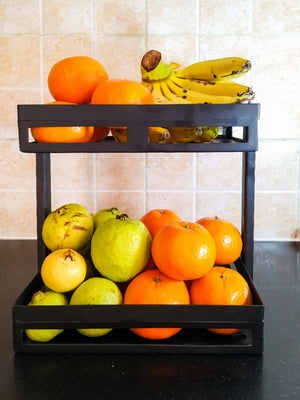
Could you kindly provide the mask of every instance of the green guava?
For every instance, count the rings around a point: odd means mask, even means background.
[[[94,265],[101,275],[115,282],[125,282],[130,280],[144,269],[150,259],[152,238],[147,228],[141,221],[129,218],[121,215],[114,219],[110,219],[98,227],[94,233],[91,242],[91,256]]]
[[[34,293],[31,300],[28,304],[30,306],[55,306],[68,305],[68,301],[66,296],[61,293],[57,293],[49,290],[45,292],[41,291]],[[58,335],[63,332],[63,329],[25,329],[26,334],[31,340],[39,342],[48,342]]]
[[[95,277],[87,280],[82,283],[74,292],[70,300],[70,305],[103,305],[108,304],[117,305],[122,304],[123,297],[118,287],[115,283],[110,280],[100,277]],[[80,328],[76,330],[83,335],[91,337],[96,337],[103,336],[110,332],[113,328]]]
[[[53,251],[62,248],[70,248],[77,251],[81,251],[88,245],[93,233],[93,218],[89,212],[82,206],[78,204],[66,204],[51,212],[46,218],[43,224],[42,231],[42,237],[45,244],[49,250]]]
[[[115,207],[111,207],[113,208],[108,208],[99,210],[96,214],[93,215],[94,227],[95,230],[101,225],[108,220],[112,218],[114,218],[118,215],[122,215],[124,213]]]

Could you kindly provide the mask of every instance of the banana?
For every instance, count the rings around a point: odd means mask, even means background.
[[[202,133],[202,128],[200,127],[167,127],[168,130],[170,134],[170,137],[169,142],[174,143],[183,143],[194,142],[199,139]]]
[[[141,67],[142,81],[152,83],[150,82],[165,80],[169,78],[173,71],[174,71],[178,78],[194,79],[215,82],[231,80],[235,79],[247,73],[251,68],[251,63],[249,60],[239,57],[228,57],[198,62],[192,64],[184,68],[177,70],[180,68],[180,64],[172,62],[169,64],[163,63],[161,53],[155,50],[149,50],[143,57],[141,61]]]
[[[170,101],[174,103],[172,104],[191,104],[196,102],[190,100],[183,96],[178,95],[171,91],[168,85],[169,81],[167,80],[162,80],[164,81],[160,81],[160,85],[162,94]]]
[[[243,58],[237,57],[227,57],[218,59],[210,60],[194,63],[180,70],[175,71],[175,74],[179,77],[189,79],[198,79],[212,81],[229,80],[237,78],[243,75],[248,72],[251,68],[251,62]]]
[[[152,143],[165,143],[169,141],[170,139],[170,134],[167,128],[159,127],[149,127],[149,142]]]
[[[209,142],[215,139],[218,135],[222,133],[224,127],[207,127],[167,127],[170,134],[169,143],[178,143],[199,142],[197,143],[204,142]]]
[[[159,82],[153,82],[152,86],[152,90],[150,89],[152,93],[154,100],[155,104],[174,104],[174,102],[167,99],[163,94],[161,90],[161,87]]]
[[[170,140],[170,134],[169,132],[166,128],[158,127],[149,127],[149,142],[152,143],[164,143]],[[111,127],[111,132],[116,141],[120,143],[126,143],[127,141],[127,128],[125,127],[113,127],[112,129]]]
[[[161,82],[161,86],[164,83],[168,88],[173,95],[183,99],[191,103],[210,104],[227,104],[241,102],[241,101],[238,97],[228,96],[219,96],[207,94],[200,92],[196,92],[196,91],[184,89],[178,86],[171,80],[167,80],[166,82]]]
[[[151,50],[144,55],[141,63],[142,83],[149,88],[152,93],[156,104],[176,104],[211,103],[215,104],[240,102],[242,99],[251,97],[251,89],[247,86],[234,83],[214,82],[220,78],[225,79],[225,74],[221,74],[229,67],[224,61],[214,60],[213,79],[210,81],[203,81],[202,77],[196,76],[188,76],[189,72],[181,76],[182,71],[187,72],[189,67],[178,71],[173,71],[181,66],[175,63],[166,64],[162,63],[161,53]],[[162,143],[167,141],[173,143],[202,142],[208,142],[215,139],[222,131],[223,127],[167,127],[163,128],[149,128],[150,143]],[[127,141],[127,128],[113,128],[112,133],[117,141]],[[232,68],[228,74],[232,80],[234,74],[238,74],[245,73],[245,65],[243,72],[237,69],[234,73]],[[192,65],[190,69],[198,72],[200,62]],[[200,67],[204,70],[202,63]],[[206,68],[210,66],[206,63]]]
[[[243,85],[230,81],[220,81],[216,82],[194,79],[181,78],[177,76],[173,71],[167,81],[171,80],[174,84],[178,86],[183,90],[193,91],[214,96],[223,96],[236,97],[241,99],[254,100],[254,93],[250,87]]]
[[[202,132],[201,136],[197,139],[195,139],[195,142],[209,142],[215,139],[218,135],[222,134],[223,130],[223,127],[202,127]]]

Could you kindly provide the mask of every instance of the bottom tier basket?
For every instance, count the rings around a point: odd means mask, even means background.
[[[43,283],[39,272],[18,298],[13,307],[14,348],[16,352],[39,353],[43,352],[52,353],[147,353],[151,352],[170,353],[263,353],[263,329],[264,305],[248,273],[240,259],[230,267],[239,271],[245,277],[253,293],[254,304],[250,306],[216,306],[182,305],[119,305],[83,306],[39,306],[31,307],[27,306],[33,293],[41,289]],[[183,327],[181,331],[169,339],[155,341],[147,340],[137,336],[130,331],[130,327]],[[27,328],[64,328],[64,332],[59,335],[49,342],[45,343],[34,342],[27,338],[24,331]],[[114,328],[111,332],[104,336],[96,338],[89,338],[77,332],[76,328],[108,328]],[[212,334],[207,328],[242,328],[241,332],[229,336]]]

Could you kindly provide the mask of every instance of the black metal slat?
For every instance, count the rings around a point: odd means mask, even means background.
[[[37,247],[38,265],[38,269],[40,269],[43,261],[48,253],[43,241],[42,236],[42,229],[44,220],[51,211],[51,181],[50,158],[50,153],[36,153],[36,201],[37,223]]]
[[[110,106],[80,105],[76,106],[68,105],[61,106],[55,105],[50,106],[40,105],[18,105],[19,134],[20,138],[20,150],[26,152],[164,152],[196,152],[201,151],[205,152],[232,151],[256,151],[256,143],[251,141],[230,139],[231,144],[221,142],[216,146],[215,142],[207,143],[149,144],[146,130],[151,126],[249,126],[257,117],[259,110],[259,104],[230,104],[212,105],[166,105],[162,106],[152,105],[120,105]],[[28,128],[35,126],[128,126],[128,143],[114,143],[107,140],[97,143],[81,143],[61,144],[55,143],[49,144],[30,142],[28,135]],[[137,140],[131,140],[131,136]]]

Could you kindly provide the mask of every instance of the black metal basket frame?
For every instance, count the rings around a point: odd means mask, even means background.
[[[118,105],[114,106],[82,105],[18,105],[19,144],[22,152],[36,153],[37,238],[38,274],[18,298],[13,306],[14,350],[21,352],[160,352],[231,353],[261,353],[263,349],[263,325],[264,305],[253,283],[254,205],[255,156],[258,147],[257,128],[260,104],[180,105]],[[231,267],[236,269],[246,278],[254,295],[254,305],[248,306],[136,306],[55,306],[32,307],[26,306],[33,293],[41,287],[40,269],[43,261],[48,252],[43,242],[41,233],[44,220],[51,210],[51,153],[86,153],[187,152],[242,152],[242,211],[241,230],[243,241],[243,250],[240,259]],[[110,136],[98,143],[37,143],[30,140],[29,129],[36,126],[127,126],[127,143],[118,143]],[[149,126],[222,126],[227,128],[214,141],[207,143],[149,143]],[[165,327],[176,326],[185,328],[174,337],[163,341],[151,341],[143,340],[130,332],[128,328],[135,327]],[[48,343],[33,343],[24,336],[24,328],[57,328],[64,328],[65,332]],[[114,331],[102,338],[86,339],[75,330],[81,327],[113,327]],[[229,338],[207,332],[206,327],[231,327],[242,328],[244,332],[233,335]],[[242,137],[235,137],[232,127],[242,127]]]

